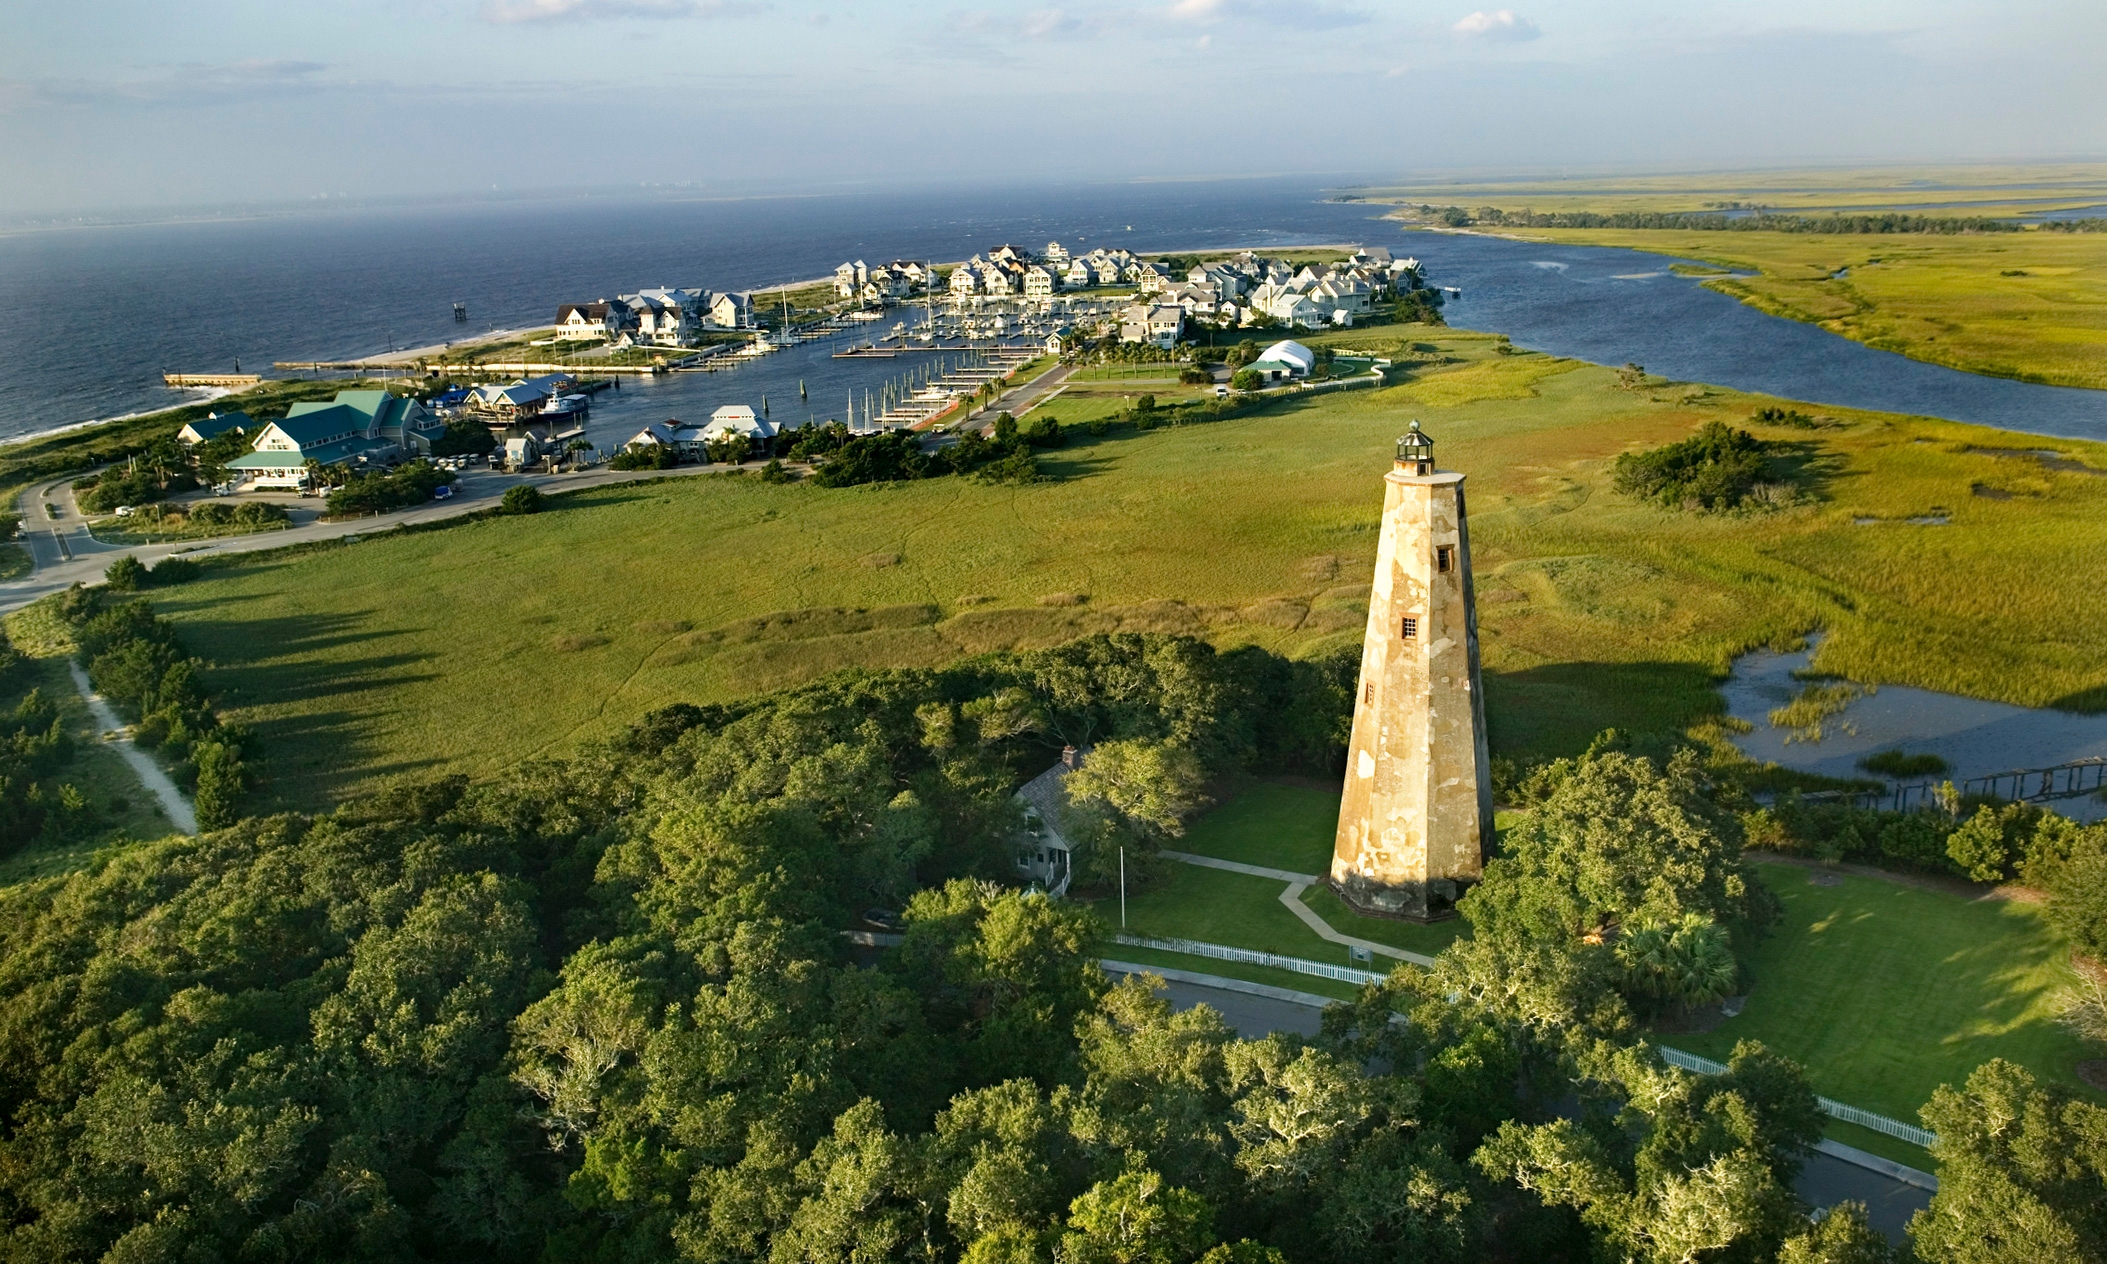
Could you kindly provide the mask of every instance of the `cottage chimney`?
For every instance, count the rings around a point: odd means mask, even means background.
[[[1073,745],[1065,745],[1061,755],[1061,763],[1063,767],[1073,770],[1079,767],[1079,758],[1077,750]]]

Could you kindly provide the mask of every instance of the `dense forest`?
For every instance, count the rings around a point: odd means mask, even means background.
[[[1891,1250],[1850,1204],[1811,1219],[1790,1188],[1822,1121],[1798,1068],[1752,1044],[1712,1079],[1668,1069],[1635,1034],[1646,1017],[1733,984],[1776,906],[1742,861],[1739,817],[1689,753],[1646,759],[1610,743],[1531,773],[1532,809],[1461,906],[1473,936],[1327,1012],[1320,1038],[1239,1039],[1208,1009],[1176,1013],[1142,981],[1113,985],[1095,964],[1104,929],[1085,905],[1016,889],[1009,846],[1022,821],[1011,790],[1072,742],[1112,754],[1078,799],[1087,837],[1145,851],[1220,778],[1273,770],[1336,771],[1351,703],[1352,660],[1307,663],[1180,638],[1118,634],[925,671],[856,672],[732,706],[666,708],[612,742],[481,782],[412,784],[321,817],[278,816],[104,855],[90,870],[0,892],[0,1194],[9,1260],[1065,1261],[1118,1264],[1492,1260],[1879,1261]],[[1995,1063],[1934,1103],[1945,1182],[1915,1241],[1927,1260],[2098,1260],[2107,1241],[2107,1115]],[[903,943],[859,950],[840,933],[874,907],[902,913]]]

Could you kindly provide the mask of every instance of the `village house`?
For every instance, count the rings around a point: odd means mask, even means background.
[[[701,431],[705,442],[711,442],[731,434],[739,434],[748,437],[751,450],[761,451],[776,432],[767,420],[757,415],[752,407],[744,405],[725,405],[716,409]]]
[[[1009,244],[1005,244],[995,248],[989,252],[989,260],[997,262],[1013,262],[1021,265],[1030,261],[1030,255],[1023,249]]]
[[[633,319],[637,340],[661,346],[683,346],[691,342],[699,324],[703,295],[701,291],[657,289],[619,297]]]
[[[1124,309],[1121,314],[1120,336],[1123,343],[1147,343],[1166,350],[1174,346],[1183,332],[1184,309],[1174,304],[1155,303],[1151,304],[1135,304]]]
[[[1060,287],[1059,279],[1055,273],[1045,266],[1035,265],[1026,269],[1023,282],[1023,293],[1026,298],[1039,299],[1049,299]]]
[[[841,263],[835,270],[835,289],[838,296],[846,298],[854,296],[860,288],[869,282],[868,268],[862,260]]]
[[[1070,263],[1063,274],[1063,280],[1065,287],[1073,289],[1092,288],[1100,283],[1096,272],[1087,259],[1076,259]]]
[[[332,402],[309,401],[293,405],[285,419],[263,424],[249,452],[226,464],[246,483],[259,489],[299,490],[310,483],[309,463],[325,468],[346,465],[376,468],[394,464],[407,455],[426,455],[445,425],[416,401],[381,390],[340,391]]]
[[[1046,246],[1041,257],[1048,264],[1058,266],[1065,266],[1070,260],[1070,253],[1062,244],[1056,241],[1049,241]]]
[[[1021,787],[1014,796],[1023,807],[1025,826],[1015,842],[1015,864],[1019,874],[1054,898],[1064,897],[1073,879],[1073,844],[1059,831],[1068,801],[1064,783],[1068,775],[1082,766],[1084,754],[1068,745],[1057,763]]]
[[[725,330],[749,329],[753,327],[753,314],[750,296],[743,294],[723,292],[709,299],[706,309],[709,327]]]
[[[559,306],[555,324],[555,339],[563,341],[607,340],[618,336],[632,325],[631,315],[626,305],[619,301],[597,300],[587,303],[567,303]]]
[[[503,424],[520,424],[542,413],[554,399],[572,389],[577,381],[571,374],[555,373],[520,379],[508,384],[484,384],[471,389],[465,401],[466,406]]]
[[[678,459],[705,459],[706,440],[703,427],[686,425],[675,418],[661,423],[650,423],[623,446],[631,450],[655,446],[665,448]]]
[[[220,412],[209,412],[205,418],[186,423],[177,433],[177,440],[186,447],[194,446],[211,440],[230,431],[246,433],[253,429],[256,425],[245,412],[238,411]]]

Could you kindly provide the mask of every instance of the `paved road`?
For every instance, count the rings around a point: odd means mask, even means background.
[[[1871,1223],[1897,1242],[1905,1240],[1904,1228],[1913,1213],[1929,1205],[1929,1192],[1825,1154],[1810,1155],[1795,1189],[1811,1206],[1828,1207],[1849,1199],[1866,1204]],[[1319,1027],[1319,1011],[1312,1005],[1209,987],[1186,980],[1167,984],[1167,996],[1180,1011],[1204,1003],[1217,1010],[1233,1028],[1248,1039],[1281,1030],[1314,1036]]]
[[[1077,367],[1069,364],[1059,364],[1024,384],[1011,388],[988,405],[971,414],[951,428],[957,431],[976,430],[986,434],[991,433],[998,414],[1007,410],[1014,417],[1021,417],[1030,408],[1042,402],[1065,384]]]

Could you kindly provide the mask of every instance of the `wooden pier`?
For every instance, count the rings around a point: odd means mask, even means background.
[[[211,374],[163,373],[164,385],[170,387],[217,387],[240,388],[255,385],[262,380],[260,374]]]

